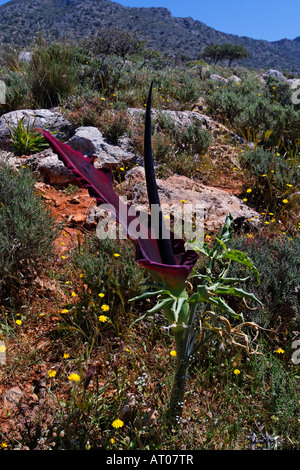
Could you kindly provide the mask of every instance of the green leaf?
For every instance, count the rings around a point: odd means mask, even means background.
[[[232,237],[233,227],[232,229],[233,218],[231,214],[228,214],[228,215],[225,220],[225,222],[222,230],[221,235],[219,240],[225,244],[232,239]]]
[[[250,299],[258,303],[262,306],[262,304],[253,293],[251,293],[247,292],[240,288],[221,286],[219,288],[215,290],[215,293],[221,295],[231,295]]]
[[[255,273],[256,275],[258,286],[260,283],[260,275],[257,269],[254,265],[250,258],[243,252],[236,250],[227,250],[224,256],[226,258],[237,262],[248,267],[251,271]]]
[[[185,244],[186,247],[189,247],[187,248],[203,254],[208,257],[211,257],[211,250],[206,242],[202,242],[198,240],[194,240]]]
[[[152,309],[148,310],[147,314],[152,314],[156,312],[161,310],[172,302],[173,302],[173,299],[171,298],[166,298],[168,299],[164,299],[156,304]]]
[[[239,319],[243,318],[242,314],[238,314],[230,307],[228,305],[222,298],[218,297],[210,297],[209,300],[209,302],[223,310],[232,316],[237,319]]]
[[[163,290],[160,290],[156,291],[147,291],[142,294],[131,299],[129,299],[129,302],[131,302],[139,300],[150,297],[150,296],[159,295],[164,293],[167,292]]]
[[[221,284],[225,284],[227,283],[231,285],[232,284],[234,284],[242,282],[246,282],[249,278],[249,276],[245,277],[247,278],[228,278],[222,277],[218,278],[218,282]]]
[[[187,299],[183,297],[179,297],[181,298],[177,298],[174,302],[171,309],[172,310],[174,314],[174,318],[175,322],[177,322],[179,317],[179,315],[183,306]]]

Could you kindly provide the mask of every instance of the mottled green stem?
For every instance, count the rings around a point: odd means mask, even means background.
[[[175,336],[176,344],[176,370],[175,374],[173,387],[171,393],[167,417],[170,424],[173,425],[181,418],[182,414],[184,399],[185,392],[186,388],[187,378],[188,359],[186,344],[187,340],[186,335],[186,331],[185,331]]]

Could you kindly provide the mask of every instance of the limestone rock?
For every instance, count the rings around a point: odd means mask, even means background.
[[[216,74],[212,74],[210,78],[213,80],[220,82],[222,82],[227,83],[228,81],[229,80],[221,76]]]
[[[69,137],[73,131],[73,127],[69,121],[56,109],[51,110],[47,109],[38,109],[36,110],[26,109],[8,112],[0,117],[0,144],[4,143],[10,140],[10,131],[9,126],[16,127],[19,121],[23,118],[25,127],[26,127],[28,123],[36,128],[43,128],[55,134],[56,139],[62,140]]]
[[[240,83],[241,82],[241,78],[235,75],[231,75],[228,79],[228,81],[232,81],[236,83]]]
[[[135,156],[133,152],[131,151],[128,140],[120,138],[119,145],[112,145],[105,141],[101,132],[95,127],[89,126],[87,127],[80,127],[75,130],[75,135],[68,140],[67,144],[75,150],[82,152],[85,155],[94,155],[98,158],[95,164],[95,168],[105,168],[116,169],[131,161]]]
[[[203,206],[204,216],[204,226],[205,230],[214,231],[220,229],[223,225],[228,214],[231,214],[235,222],[241,225],[245,222],[253,228],[258,227],[260,217],[258,213],[250,208],[239,198],[221,189],[204,185],[186,177],[174,174],[165,180],[157,180],[158,190],[162,208],[164,212],[168,211],[184,202],[190,204],[194,207],[199,206]],[[127,173],[123,187],[129,203],[148,206],[148,200],[145,179],[144,169],[141,167],[135,167]]]
[[[283,73],[277,70],[271,69],[267,71],[263,76],[264,79],[268,79],[270,76],[275,78],[281,81],[287,81],[287,78],[282,74]]]
[[[32,57],[32,52],[28,51],[21,51],[18,56],[18,60],[21,62],[28,63],[31,61]]]
[[[198,122],[202,130],[207,130],[212,133],[213,137],[218,138],[219,135],[228,135],[230,144],[231,142],[234,146],[238,143],[242,144],[246,144],[246,140],[239,136],[222,124],[215,122],[211,117],[199,112],[200,108],[197,104],[195,104],[192,111],[187,110],[185,111],[179,111],[163,110],[159,111],[155,109],[152,110],[152,120],[155,124],[158,115],[161,114],[170,118],[174,124],[181,130]],[[142,108],[129,108],[128,112],[135,123],[144,118],[145,112]],[[199,105],[203,108],[203,105]]]
[[[25,164],[33,170],[40,174],[44,183],[59,186],[66,186],[70,184],[78,185],[78,182],[71,171],[61,162],[56,154],[50,148],[46,150],[37,154],[35,154],[23,160]]]

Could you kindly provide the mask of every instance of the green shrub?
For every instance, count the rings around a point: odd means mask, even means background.
[[[126,111],[122,110],[115,112],[109,110],[105,110],[99,118],[99,126],[105,137],[113,144],[117,144],[119,139],[123,136],[130,133],[131,126],[131,122],[130,117]]]
[[[86,237],[82,246],[75,250],[72,254],[71,265],[75,275],[81,273],[82,284],[78,284],[76,291],[78,295],[78,300],[74,317],[72,321],[89,337],[93,337],[95,325],[95,320],[101,313],[101,305],[109,305],[109,310],[103,314],[108,316],[115,328],[119,330],[121,323],[126,324],[134,319],[132,314],[133,304],[127,302],[140,291],[139,285],[144,279],[144,270],[138,266],[135,260],[134,248],[128,240],[113,240],[109,239],[101,240],[95,235]]]
[[[230,247],[246,252],[260,273],[261,282],[259,286],[249,278],[246,282],[245,287],[256,295],[263,304],[267,323],[271,322],[277,324],[281,321],[290,321],[300,313],[300,298],[299,294],[300,278],[300,238],[275,238],[271,239],[263,236],[256,235],[255,237],[251,238],[246,237],[236,238],[231,242]],[[241,271],[235,267],[230,267],[230,276],[242,275]],[[253,316],[253,312],[248,311],[248,315]]]
[[[195,120],[193,124],[185,128],[181,131],[175,131],[174,139],[176,143],[176,147],[180,150],[194,154],[203,155],[213,143],[213,139],[211,134],[209,131],[201,129],[201,125]]]
[[[285,85],[270,81],[269,85],[263,86],[257,79],[249,78],[244,80],[239,84],[231,81],[221,84],[212,80],[207,80],[203,85],[203,90],[205,93],[208,112],[213,116],[222,122],[231,127],[240,135],[255,142],[259,142],[266,149],[272,147],[276,147],[283,152],[292,150],[299,145],[300,117],[299,111],[295,109],[290,99],[290,92]]]
[[[24,76],[20,71],[16,71],[4,69],[0,70],[0,79],[3,80],[6,86],[6,104],[0,104],[0,114],[4,114],[18,109],[25,108],[32,108],[31,103],[32,103],[30,90],[27,82]]]
[[[41,200],[35,192],[33,177],[28,170],[21,168],[17,171],[10,169],[6,164],[0,164],[0,171],[0,278],[1,285],[0,296],[2,297],[6,294],[15,295],[23,281],[27,281],[36,273],[42,269],[53,254],[53,244],[58,234],[59,229],[48,208],[44,206]],[[17,286],[16,291],[13,290]]]
[[[284,82],[275,78],[275,77],[270,76],[267,81],[267,86],[269,93],[271,99],[274,100],[279,103],[283,106],[289,105],[291,104],[292,94],[292,90],[290,85],[288,82]]]
[[[167,70],[157,76],[156,81],[158,85],[157,92],[165,98],[164,107],[170,110],[170,105],[175,109],[185,109],[199,99],[200,93],[200,82],[196,74],[189,70],[174,69]]]
[[[72,45],[56,43],[48,44],[43,40],[39,40],[33,49],[32,58],[29,64],[24,66],[26,73],[26,79],[34,100],[38,107],[45,108],[57,106],[63,98],[74,93],[74,88],[78,83],[78,69],[79,65],[83,59],[80,57],[78,49]]]
[[[247,150],[240,154],[240,161],[245,173],[247,181],[246,183],[248,187],[253,188],[253,192],[250,199],[254,201],[255,206],[275,212],[282,208],[282,200],[288,196],[292,189],[299,181],[299,167],[295,165],[293,161],[284,158],[276,151],[265,151],[262,147],[258,147],[252,150]]]

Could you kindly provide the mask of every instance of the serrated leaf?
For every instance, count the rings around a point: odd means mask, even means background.
[[[257,269],[254,265],[250,258],[243,252],[236,250],[227,250],[224,256],[226,258],[239,263],[248,267],[251,271],[255,273],[257,280],[258,286],[260,283],[260,275]]]

